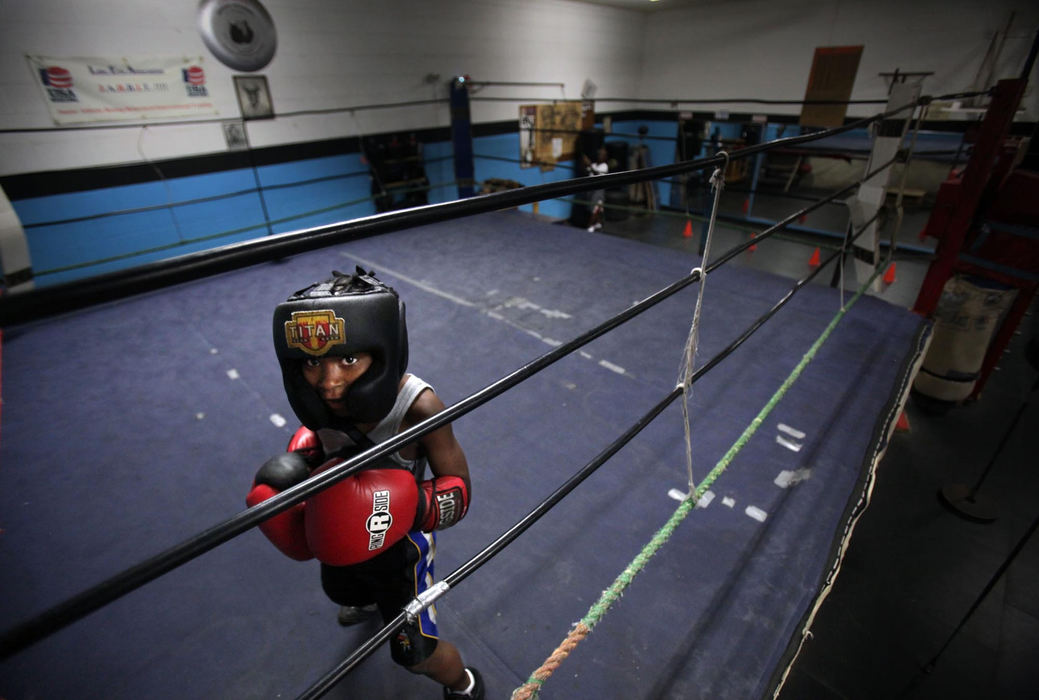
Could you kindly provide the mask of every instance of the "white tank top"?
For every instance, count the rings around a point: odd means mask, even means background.
[[[394,404],[391,410],[367,435],[373,443],[378,444],[400,433],[400,426],[410,407],[422,392],[427,389],[433,390],[432,386],[423,380],[413,375],[408,375],[404,386],[399,390]],[[333,454],[343,447],[354,443],[345,433],[328,428],[318,430],[318,435],[327,456]],[[422,456],[414,460],[405,459],[396,451],[386,457],[399,466],[412,471],[419,479],[423,478],[427,460]]]

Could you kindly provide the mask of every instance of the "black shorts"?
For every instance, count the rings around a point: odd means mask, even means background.
[[[396,618],[404,607],[433,583],[433,553],[435,549],[435,536],[429,533],[413,532],[385,552],[370,560],[356,565],[340,567],[321,564],[321,581],[326,595],[337,604],[358,607],[374,603],[378,605],[384,624]],[[421,613],[415,624],[405,624],[398,635],[391,639],[391,653],[395,662],[406,667],[415,666],[429,657],[436,648],[438,640],[435,605]]]

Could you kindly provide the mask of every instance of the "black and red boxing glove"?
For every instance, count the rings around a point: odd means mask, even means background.
[[[418,487],[412,472],[399,468],[369,469],[354,474],[313,496],[308,500],[304,518],[307,544],[314,556],[323,563],[335,566],[347,566],[365,561],[385,551],[405,537],[412,528],[419,500]],[[317,474],[339,463],[338,458],[327,462],[313,472]]]
[[[445,529],[459,522],[467,512],[469,501],[469,493],[464,480],[456,476],[441,476],[422,482],[419,489],[420,504],[414,527],[425,532]]]
[[[257,472],[253,486],[246,498],[247,506],[252,507],[301,482],[309,477],[310,469],[302,454],[295,452],[288,452],[271,458]],[[300,561],[311,560],[314,556],[307,543],[304,519],[305,503],[299,503],[261,523],[258,527],[269,540],[286,556]]]

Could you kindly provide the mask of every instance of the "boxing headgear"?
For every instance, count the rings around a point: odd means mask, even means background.
[[[315,431],[324,427],[334,427],[342,421],[349,423],[367,423],[379,421],[390,412],[397,396],[399,382],[407,367],[408,353],[405,306],[395,291],[358,267],[355,275],[333,272],[332,278],[298,291],[276,307],[273,320],[273,340],[282,371],[284,385],[290,405],[303,425]],[[359,352],[371,353],[372,365],[349,387],[344,403],[349,415],[346,419],[333,415],[302,375],[303,361],[312,358],[347,356]]]

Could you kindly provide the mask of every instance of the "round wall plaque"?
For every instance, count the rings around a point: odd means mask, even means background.
[[[243,71],[255,71],[264,68],[274,56],[276,45],[276,34],[272,18],[258,0],[202,0],[198,12],[198,25],[201,36],[208,49],[223,63],[233,69]]]

